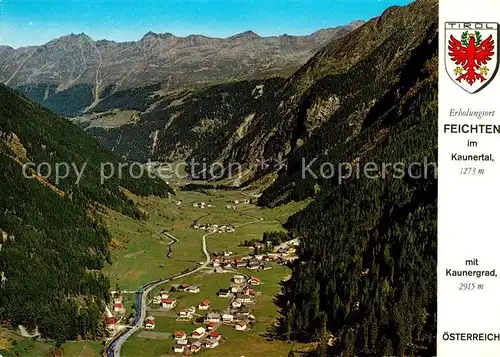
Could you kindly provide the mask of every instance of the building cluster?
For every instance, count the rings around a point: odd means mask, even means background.
[[[223,338],[217,330],[222,324],[231,326],[238,331],[244,331],[249,329],[255,317],[252,313],[255,307],[256,291],[252,288],[261,284],[261,280],[256,277],[248,277],[244,275],[236,275],[232,278],[229,289],[220,289],[217,295],[223,298],[229,298],[229,307],[224,311],[213,311],[206,313],[203,317],[203,327],[198,327],[192,331],[189,335],[184,331],[176,331],[173,335],[176,343],[172,350],[177,353],[184,353],[188,351],[192,353],[197,353],[203,348],[216,348]],[[195,315],[196,307],[182,310],[179,314],[179,318],[191,318]],[[210,310],[212,305],[210,300],[206,299],[199,303],[198,310],[202,311],[206,311]]]
[[[110,332],[114,332],[116,327],[117,321],[124,317],[126,313],[126,309],[123,300],[123,296],[118,292],[114,292],[112,299],[112,308],[106,307],[105,317],[106,321],[106,329]]]
[[[284,265],[297,259],[296,252],[296,248],[292,246],[288,247],[282,248],[276,251],[261,254],[255,253],[245,257],[231,257],[232,252],[214,253],[211,259],[211,264],[215,272],[223,273],[228,270],[242,268],[246,268],[250,270],[267,270],[272,269],[272,262]],[[258,247],[263,243],[256,243]]]
[[[214,224],[201,225],[196,222],[192,226],[192,228],[206,231],[208,233],[231,233],[235,232],[235,228],[233,225],[229,224],[224,224],[220,225]]]
[[[251,202],[251,200],[249,199],[245,199],[241,200],[235,200],[231,202],[235,205],[244,204],[250,204]]]
[[[206,204],[205,202],[201,202],[197,203],[193,203],[192,207],[195,208],[200,208],[202,209],[206,208],[210,208],[214,207],[210,204]]]
[[[233,276],[227,289],[220,289],[217,296],[228,299],[228,307],[223,310],[212,310],[212,302],[208,299],[201,300],[198,305],[183,309],[179,311],[177,321],[187,321],[196,317],[198,322],[203,323],[192,331],[177,331],[172,334],[175,341],[173,352],[181,354],[198,352],[204,348],[210,349],[218,347],[221,341],[225,340],[217,330],[222,325],[231,326],[238,331],[244,331],[249,329],[255,319],[254,312],[257,293],[253,288],[261,284],[261,280],[257,277],[250,277],[246,275],[241,274]],[[162,291],[154,298],[153,302],[165,307],[168,303],[171,309],[176,306],[176,300],[170,297],[170,292]],[[200,292],[199,285],[177,284],[172,286],[171,291]],[[156,324],[153,315],[145,319],[144,329],[153,330]]]
[[[222,273],[233,268],[246,268],[250,270],[267,270],[272,268],[270,262],[275,259],[266,259],[262,256],[256,257],[257,256],[237,258],[232,258],[225,256],[215,256],[211,258],[211,264],[216,272]]]
[[[198,327],[189,334],[183,331],[178,331],[174,332],[173,337],[176,342],[172,350],[176,353],[186,353],[188,350],[192,353],[197,353],[203,348],[213,349],[217,347],[223,338],[221,334],[214,330],[211,331],[204,327]]]

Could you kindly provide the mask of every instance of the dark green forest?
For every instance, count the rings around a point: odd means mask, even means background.
[[[434,356],[436,352],[436,327],[437,197],[436,161],[437,157],[437,32],[434,24],[425,33],[420,43],[406,57],[395,78],[373,82],[370,74],[377,56],[370,56],[345,74],[327,76],[313,86],[304,97],[351,93],[335,116],[308,137],[306,143],[291,152],[288,168],[261,198],[261,203],[271,206],[315,195],[315,200],[306,209],[291,217],[286,225],[293,235],[301,238],[298,263],[293,266],[292,278],[285,284],[283,294],[283,318],[279,332],[287,339],[320,342],[316,356],[360,356]],[[300,179],[301,158],[318,159],[315,169],[323,162],[357,164],[361,167],[373,162],[380,169],[385,162],[395,165],[370,177],[362,174],[339,180],[338,173],[327,179]],[[349,123],[355,110],[373,98],[377,98],[355,131]],[[294,137],[306,135],[299,112]],[[390,56],[386,51],[378,51],[378,56]],[[394,48],[394,43],[387,42],[386,49]],[[332,138],[343,144],[332,145]]]
[[[173,191],[162,180],[145,178],[135,180],[125,172],[122,178],[116,177],[100,185],[100,163],[107,162],[118,164],[117,158],[99,145],[97,141],[69,122],[8,89],[0,85],[0,182],[1,186],[0,213],[0,269],[3,277],[0,288],[0,323],[16,328],[20,323],[29,329],[37,327],[44,337],[55,339],[58,344],[69,339],[98,337],[102,330],[102,314],[105,302],[109,300],[109,280],[98,271],[111,261],[108,249],[109,234],[98,216],[89,214],[95,204],[105,205],[141,220],[144,215],[122,191],[120,186],[140,195],[155,195],[164,196]],[[57,162],[75,163],[80,167],[87,162],[84,176],[79,185],[75,184],[76,177],[74,173],[56,185],[55,177],[49,177],[46,184],[23,177],[21,164],[29,162],[38,163],[47,162],[54,169]]]

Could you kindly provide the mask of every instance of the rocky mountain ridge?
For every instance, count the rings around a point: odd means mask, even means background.
[[[343,36],[360,26],[363,22],[357,21],[348,25],[322,30],[308,36],[292,36],[288,35],[263,37],[249,31],[226,38],[216,38],[197,35],[178,37],[169,33],[161,34],[149,32],[140,41],[120,42],[105,40],[94,41],[84,33],[67,35],[53,40],[43,45],[18,48],[0,47],[0,82],[19,90],[32,99],[64,115],[73,115],[95,105],[108,95],[120,90],[142,87],[161,82],[162,89],[169,91],[180,88],[190,88],[228,81],[266,77],[291,73],[308,60],[314,53],[331,40]],[[74,102],[70,109],[61,107],[61,102]]]

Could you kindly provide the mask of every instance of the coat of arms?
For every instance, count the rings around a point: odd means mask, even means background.
[[[446,22],[445,28],[446,30],[446,58],[445,63],[448,74],[455,83],[468,92],[472,94],[479,91],[489,84],[496,74],[498,67],[498,23],[474,23]]]

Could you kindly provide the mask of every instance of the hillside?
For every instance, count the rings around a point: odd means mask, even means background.
[[[0,50],[0,82],[20,90],[30,98],[63,115],[74,115],[82,112],[88,107],[98,104],[102,99],[116,91],[147,86],[153,83],[162,83],[163,90],[169,90],[219,83],[224,81],[260,78],[291,73],[308,60],[315,52],[332,39],[341,37],[361,25],[363,21],[356,21],[346,26],[324,29],[307,36],[292,36],[288,35],[263,37],[249,31],[226,38],[214,38],[198,35],[178,37],[168,33],[160,34],[149,32],[139,41],[122,43],[105,40],[95,41],[85,34],[73,34],[53,40],[43,45],[15,49],[3,46]]]
[[[330,44],[296,73],[288,83],[289,96],[284,107],[288,109],[288,130],[273,139],[272,148],[288,147],[288,166],[260,199],[261,204],[273,206],[315,195],[315,201],[303,211],[289,219],[287,227],[302,239],[299,251],[300,260],[284,290],[282,334],[288,339],[321,341],[317,355],[369,356],[394,355],[434,356],[436,345],[437,183],[434,166],[410,167],[411,163],[430,164],[437,160],[437,62],[438,44],[437,1],[418,1],[407,7],[388,9],[384,14],[346,37]],[[315,161],[310,170],[319,175],[322,163],[332,163],[337,171],[339,162],[361,168],[361,174],[343,178],[338,171],[332,174],[326,169],[326,178],[315,178],[307,172],[305,180],[302,175],[302,162]],[[377,175],[365,175],[362,170],[369,163],[379,168]],[[381,170],[384,164],[394,165],[384,175]],[[333,348],[327,345],[331,333],[334,337]],[[283,121],[273,123],[282,128]]]
[[[2,188],[0,203],[0,270],[1,274],[0,297],[0,324],[14,328],[20,324],[31,330],[37,328],[44,337],[53,338],[60,344],[65,340],[80,337],[86,339],[99,337],[102,332],[102,314],[105,300],[109,300],[109,280],[99,272],[104,265],[111,262],[108,247],[109,234],[95,211],[104,205],[135,218],[145,218],[144,213],[123,193],[121,188],[126,188],[138,194],[166,196],[171,190],[162,180],[146,178],[135,180],[125,171],[121,179],[117,177],[100,184],[100,163],[108,162],[117,165],[119,160],[80,129],[36,104],[0,85],[0,156],[1,166],[0,181]],[[43,175],[49,167],[54,171],[58,163],[74,164],[80,170],[86,165],[83,178],[77,185],[75,172],[57,183],[54,175],[46,178],[39,174],[30,179],[23,176],[23,165],[31,162],[35,164],[46,163]]]
[[[263,80],[242,81],[211,86],[198,90],[187,90],[171,93],[145,108],[138,104],[144,102],[144,97],[137,93],[129,93],[125,110],[110,109],[114,106],[95,108],[105,110],[70,119],[102,142],[104,146],[129,159],[144,162],[149,159],[156,161],[196,160],[200,162],[204,159],[211,163],[218,160],[227,161],[240,140],[244,140],[247,135],[248,128],[256,117],[277,106],[277,101],[285,80],[281,78],[272,78]],[[121,101],[116,97],[114,103]]]

